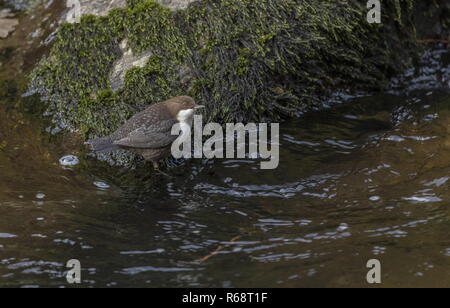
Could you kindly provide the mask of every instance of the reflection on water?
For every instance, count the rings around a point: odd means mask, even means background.
[[[14,111],[1,110],[0,135],[0,286],[67,286],[63,275],[67,261],[76,257],[83,264],[83,286],[145,286],[154,287],[195,286],[207,287],[318,286],[365,286],[366,262],[376,257],[382,261],[384,286],[450,286],[449,198],[450,94],[439,91],[424,91],[406,97],[387,95],[359,99],[330,111],[318,112],[282,125],[280,167],[275,170],[260,170],[258,162],[232,160],[214,161],[192,161],[172,170],[173,178],[153,174],[147,165],[134,171],[111,170],[73,150],[76,146],[57,147],[37,131],[35,122]],[[61,166],[59,159],[68,154],[80,156],[80,162],[74,166]]]

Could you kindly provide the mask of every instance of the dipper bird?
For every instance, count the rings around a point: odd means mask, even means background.
[[[205,107],[195,103],[194,99],[188,96],[180,96],[153,105],[130,118],[126,123],[113,133],[108,136],[91,140],[85,143],[90,145],[95,152],[108,152],[120,149],[130,150],[143,156],[145,160],[152,162],[155,169],[159,169],[159,161],[171,155],[171,144],[180,136],[171,135],[171,130],[174,124],[180,123],[180,126],[187,125],[191,127],[195,110]]]

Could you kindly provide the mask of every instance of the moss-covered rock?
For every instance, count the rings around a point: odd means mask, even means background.
[[[417,35],[419,39],[450,39],[450,1],[429,0],[427,1],[416,1],[414,6],[415,24],[417,31]]]
[[[17,85],[16,81],[9,79],[0,79],[0,102],[11,102],[16,97],[18,89],[17,90]]]
[[[0,48],[0,66],[4,65],[5,64],[10,60],[13,55],[14,49],[14,47],[9,46],[7,47]]]
[[[207,119],[221,122],[277,120],[296,115],[306,110],[320,108],[325,100],[334,92],[344,90],[369,92],[383,89],[391,76],[405,68],[417,53],[415,24],[417,19],[416,5],[431,2],[427,0],[383,0],[383,24],[369,24],[366,20],[366,1],[304,0],[204,0],[193,3],[185,10],[173,11],[153,1],[129,0],[129,7],[110,10],[107,16],[84,16],[79,24],[64,24],[60,29],[55,43],[48,57],[41,62],[32,74],[31,89],[40,94],[47,101],[55,122],[87,136],[104,135],[113,131],[131,115],[148,105],[177,95],[188,94],[207,106]],[[124,72],[120,88],[113,91],[111,77],[124,55],[120,45],[125,39],[129,45],[130,51],[134,56],[146,55],[145,62]],[[441,15],[440,5],[432,1]]]

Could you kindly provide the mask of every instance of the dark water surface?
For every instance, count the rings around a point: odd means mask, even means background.
[[[66,140],[55,142],[39,130],[40,124],[13,109],[0,108],[0,286],[68,286],[64,277],[67,260],[80,259],[82,266],[82,286],[213,287],[333,287],[366,286],[366,261],[377,257],[382,263],[383,286],[443,286],[450,287],[450,193],[448,188],[450,172],[450,94],[446,91],[419,91],[402,96],[386,95],[357,99],[328,111],[313,113],[301,119],[281,125],[280,167],[275,170],[259,170],[259,162],[232,160],[210,162],[192,161],[169,171],[175,178],[153,174],[148,166],[135,172],[109,169],[81,154],[81,164],[72,169],[62,167],[57,160],[65,154],[76,154]]]

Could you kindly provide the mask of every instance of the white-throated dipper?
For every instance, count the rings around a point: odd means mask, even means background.
[[[153,105],[132,117],[122,126],[109,136],[104,137],[91,140],[85,143],[90,145],[95,152],[108,152],[120,149],[130,150],[143,156],[145,160],[151,161],[156,169],[159,169],[159,161],[171,155],[171,144],[179,137],[171,134],[172,127],[179,122],[181,126],[186,125],[191,126],[195,110],[204,107],[196,104],[193,98],[186,96],[180,96]]]

